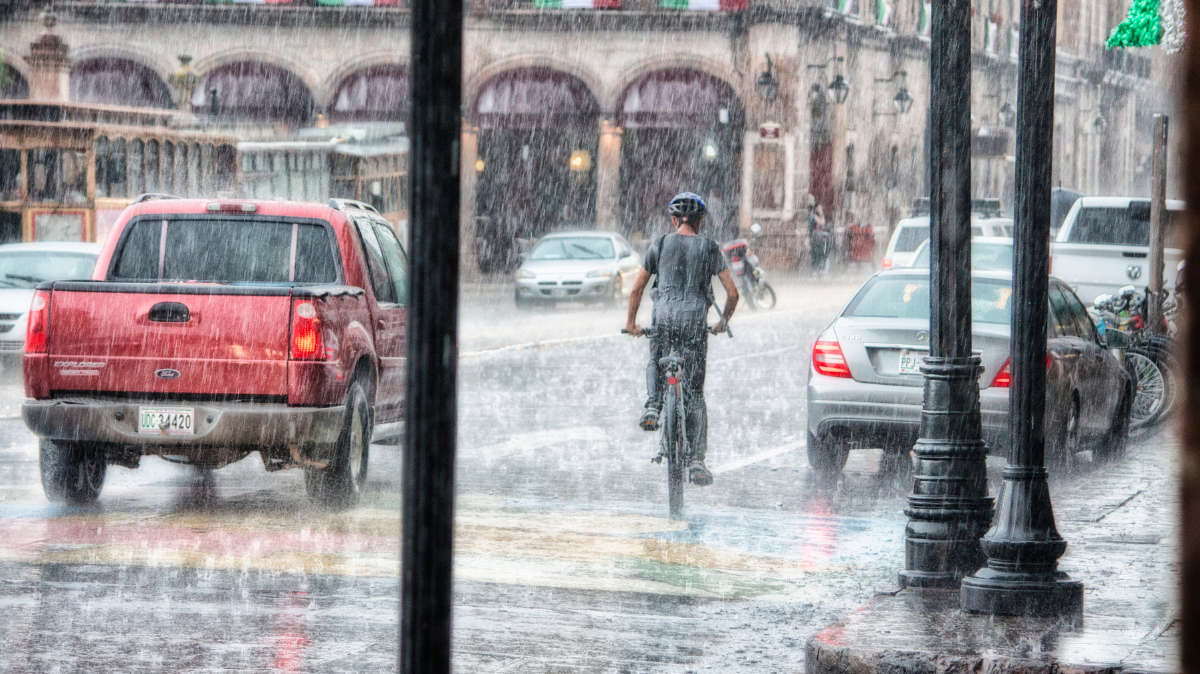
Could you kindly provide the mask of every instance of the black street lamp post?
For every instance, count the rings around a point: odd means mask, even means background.
[[[987,555],[987,566],[961,582],[961,603],[965,611],[1005,615],[1054,615],[1082,611],[1083,586],[1057,570],[1057,562],[1067,545],[1056,530],[1045,467],[1046,338],[1048,311],[1049,232],[1051,208],[1051,174],[1055,69],[1055,42],[1056,0],[1022,3],[1018,72],[1014,250],[1011,343],[1010,423],[1012,448],[993,525],[981,543]]]
[[[410,174],[411,199],[410,276],[407,316],[407,425],[403,447],[401,587],[399,671],[403,674],[449,674],[450,666],[451,608],[451,552],[453,540],[456,420],[457,320],[459,256],[459,229],[463,3],[417,0],[411,2],[411,86],[412,92]]]
[[[984,560],[978,541],[992,518],[992,500],[987,497],[986,448],[982,438],[978,382],[981,369],[980,357],[972,355],[970,220],[971,214],[970,121],[970,0],[948,0],[933,3],[931,46],[930,154],[931,193],[930,354],[921,367],[926,379],[919,440],[914,447],[914,487],[908,501],[904,570],[899,575],[903,587],[956,587],[964,576],[979,568]]]

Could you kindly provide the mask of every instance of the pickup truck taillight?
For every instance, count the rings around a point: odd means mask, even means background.
[[[47,339],[49,306],[51,295],[49,291],[38,290],[34,293],[28,318],[26,341],[25,349],[26,353],[47,353]]]
[[[315,304],[308,300],[293,300],[291,336],[291,360],[325,360],[327,356],[322,337],[320,323]]]

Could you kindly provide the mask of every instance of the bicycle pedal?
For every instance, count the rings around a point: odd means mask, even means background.
[[[652,463],[661,464],[663,458],[662,455],[654,456],[651,460]]]

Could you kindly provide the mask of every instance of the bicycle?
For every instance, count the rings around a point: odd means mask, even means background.
[[[668,500],[670,517],[677,518],[682,515],[685,476],[693,458],[686,437],[685,409],[683,391],[680,374],[684,365],[684,359],[680,356],[676,346],[672,343],[669,353],[658,361],[661,375],[666,376],[666,386],[663,392],[663,407],[660,419],[660,452],[650,461],[661,464],[666,457],[668,469]],[[642,330],[643,336],[654,337],[657,328],[649,327]],[[732,339],[732,333],[726,324],[726,334]],[[709,326],[705,334],[710,334],[713,326]],[[622,334],[629,334],[623,328]]]

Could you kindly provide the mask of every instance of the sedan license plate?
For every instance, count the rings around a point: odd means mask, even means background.
[[[921,363],[925,356],[925,351],[910,351],[906,349],[901,349],[898,362],[898,370],[900,375],[910,374],[914,374],[918,375],[922,374],[919,368]]]
[[[174,435],[194,435],[194,408],[188,407],[139,407],[139,425],[138,432],[143,434]]]

